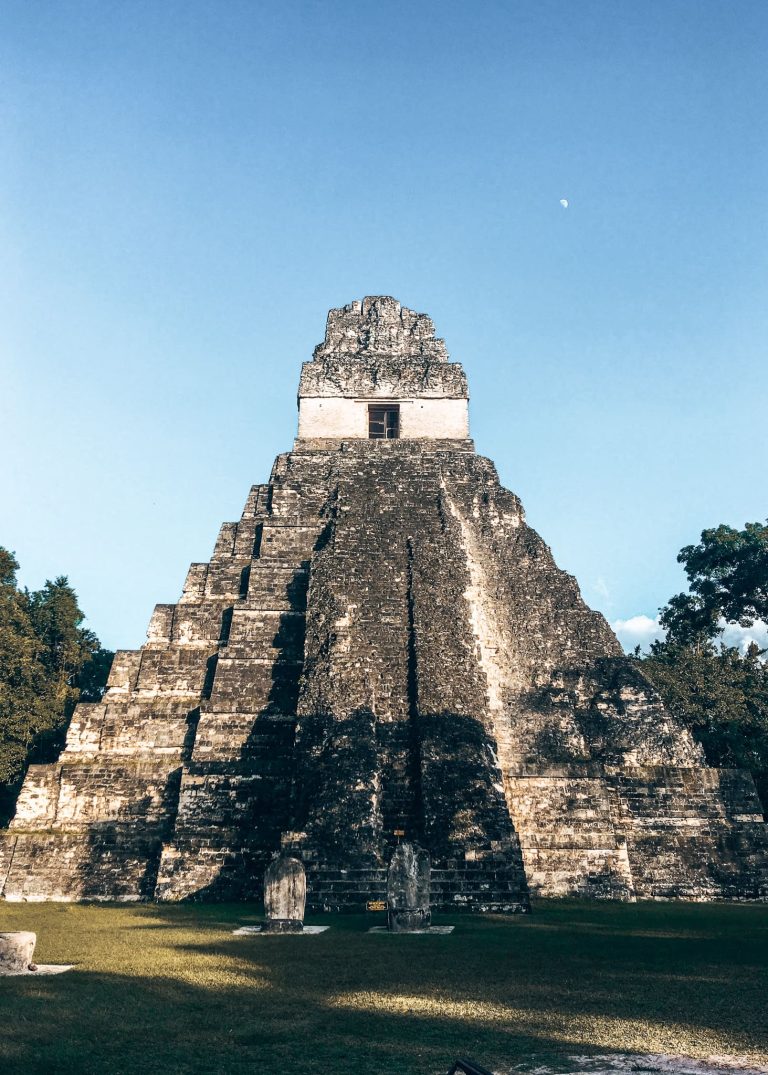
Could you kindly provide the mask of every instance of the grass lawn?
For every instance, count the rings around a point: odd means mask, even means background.
[[[768,1063],[768,907],[751,905],[618,904],[546,900],[529,917],[441,916],[438,921],[457,925],[453,935],[402,937],[366,933],[383,915],[308,918],[333,926],[326,934],[296,937],[234,937],[233,927],[259,922],[258,908],[251,905],[125,905],[0,904],[0,930],[31,929],[38,933],[37,961],[77,963],[75,970],[57,977],[0,979],[0,1072],[150,1073],[279,1072],[349,1075],[438,1075],[464,1054],[493,1069],[561,1060],[569,1054],[614,1051],[675,1053],[698,1057],[727,1054],[755,1064]]]

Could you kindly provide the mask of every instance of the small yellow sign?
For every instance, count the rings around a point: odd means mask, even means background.
[[[406,835],[405,830],[399,829],[395,830],[394,830],[393,834],[397,837],[403,837]]]
[[[383,911],[387,910],[387,905],[386,901],[382,900],[372,900],[367,902],[366,907],[367,911]]]

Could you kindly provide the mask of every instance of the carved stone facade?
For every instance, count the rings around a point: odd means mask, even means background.
[[[292,452],[278,456],[268,483],[252,487],[240,522],[223,525],[210,563],[192,565],[179,604],[157,606],[142,650],[118,653],[103,703],[78,706],[59,762],[30,768],[10,830],[0,836],[0,885],[7,900],[258,898],[265,869],[281,847],[307,866],[308,908],[358,908],[386,894],[386,866],[400,837],[416,842],[432,856],[432,906],[515,911],[528,909],[528,894],[636,898],[764,898],[768,893],[768,835],[751,777],[738,771],[708,769],[698,746],[623,654],[604,618],[586,607],[573,578],[557,568],[543,540],[527,526],[519,499],[501,487],[492,462],[475,454],[466,425],[467,381],[426,318],[380,296],[330,312],[326,339],[301,371],[299,436]],[[384,405],[398,416],[392,438],[369,439],[370,410]],[[350,406],[357,435],[340,432],[338,415]],[[435,405],[431,428],[404,417]]]
[[[468,387],[462,366],[448,361],[444,340],[436,339],[430,318],[406,309],[390,297],[370,297],[329,313],[325,340],[314,351],[313,361],[303,364],[299,389],[299,440],[324,439],[369,439],[368,416],[370,407],[391,403],[400,409],[400,438],[435,440],[468,438]]]

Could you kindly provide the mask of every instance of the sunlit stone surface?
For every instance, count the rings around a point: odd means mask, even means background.
[[[304,866],[300,860],[286,855],[279,855],[270,865],[265,873],[264,890],[265,920],[262,932],[302,932],[306,897],[306,880]]]
[[[33,964],[33,958],[37,935],[33,932],[0,932],[0,976],[21,974],[27,972]]]
[[[329,312],[325,339],[301,370],[299,434],[292,451],[278,455],[267,483],[252,486],[240,521],[223,524],[210,562],[191,565],[179,603],[156,607],[143,648],[117,654],[103,702],[78,705],[59,762],[30,768],[10,830],[0,837],[0,889],[8,900],[260,899],[265,869],[282,848],[305,864],[308,908],[359,909],[387,897],[387,866],[400,840],[416,843],[430,853],[432,907],[510,912],[528,910],[529,894],[620,899],[756,899],[768,894],[766,826],[752,780],[745,772],[707,768],[701,749],[624,654],[604,618],[585,606],[574,578],[558,568],[542,538],[527,525],[520,499],[500,485],[493,462],[476,454],[467,428],[467,380],[429,320],[389,297],[373,296]],[[524,406],[524,370],[511,408]],[[222,433],[227,452],[249,452]]]

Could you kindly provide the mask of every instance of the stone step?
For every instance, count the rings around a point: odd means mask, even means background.
[[[466,911],[494,911],[500,913],[514,913],[528,909],[528,903],[525,882],[520,871],[504,870],[498,867],[494,869],[444,870],[436,869],[431,872],[431,904],[435,909]],[[362,911],[370,900],[386,900],[387,872],[385,868],[367,868],[343,870],[310,865],[307,871],[308,907],[316,911]]]

